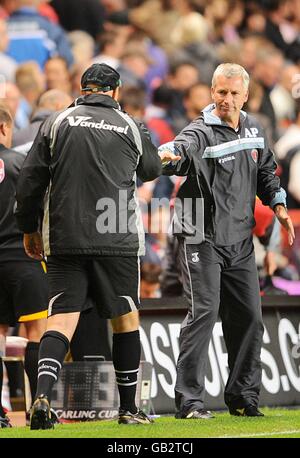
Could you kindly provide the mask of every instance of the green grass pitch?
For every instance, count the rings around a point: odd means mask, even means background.
[[[215,413],[215,418],[208,420],[176,420],[171,416],[162,416],[156,419],[153,425],[118,425],[117,421],[99,421],[63,424],[57,425],[54,430],[32,431],[27,427],[15,427],[11,429],[0,429],[0,438],[117,438],[222,438],[300,438],[300,409],[279,409],[263,408],[265,416],[260,418],[238,417],[231,416],[227,413]]]

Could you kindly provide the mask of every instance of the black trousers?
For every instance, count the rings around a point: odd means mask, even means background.
[[[219,312],[222,321],[223,333],[228,353],[229,376],[225,389],[224,397],[226,405],[233,408],[241,408],[248,404],[257,405],[259,396],[261,381],[261,365],[260,356],[263,332],[263,327],[257,270],[255,260],[252,236],[250,238],[231,246],[219,247],[207,242],[197,245],[187,244],[185,240],[180,239],[180,257],[184,289],[189,305],[188,313],[182,324],[179,343],[180,347],[180,352],[177,365],[177,379],[175,387],[175,399],[177,411],[183,413],[196,409],[203,408],[204,392],[204,380],[208,355],[208,348],[213,328]]]

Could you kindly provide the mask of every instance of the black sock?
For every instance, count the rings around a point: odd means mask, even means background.
[[[31,395],[32,403],[35,397],[37,386],[38,363],[39,342],[28,342],[25,350],[24,367],[29,380]]]
[[[46,331],[43,336],[40,343],[38,367],[38,379],[36,397],[43,395],[47,396],[49,403],[51,400],[51,396],[53,385],[57,381],[59,372],[69,347],[69,342],[66,336],[56,331]]]
[[[4,418],[5,414],[5,412],[3,410],[1,399],[2,392],[3,380],[3,362],[1,356],[0,359],[0,417]]]
[[[140,357],[141,349],[139,332],[138,330],[133,332],[113,334],[113,360],[116,376],[116,382],[118,386],[120,401],[120,409],[124,410],[128,410],[133,413],[136,413],[137,409],[135,401],[138,371],[140,362]]]

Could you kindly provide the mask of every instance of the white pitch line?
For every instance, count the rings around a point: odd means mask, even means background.
[[[243,438],[252,437],[267,436],[278,435],[287,434],[291,434],[300,433],[300,430],[291,430],[287,431],[281,431],[273,432],[267,433],[269,432],[259,433],[232,436],[227,435],[223,436],[218,436],[218,438]]]

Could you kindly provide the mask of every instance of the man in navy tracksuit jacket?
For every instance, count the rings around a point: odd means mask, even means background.
[[[263,130],[256,120],[241,110],[248,95],[249,76],[241,66],[234,64],[222,64],[216,69],[212,82],[212,98],[214,103],[203,110],[202,114],[181,132],[173,142],[159,147],[165,174],[187,176],[177,195],[173,228],[174,233],[179,237],[181,265],[184,290],[189,304],[188,313],[182,325],[180,337],[180,352],[177,367],[177,380],[175,388],[176,418],[210,419],[213,415],[203,408],[204,390],[204,381],[209,343],[218,313],[221,317],[225,342],[228,350],[229,377],[225,389],[225,402],[232,415],[255,416],[264,415],[257,409],[261,382],[261,364],[260,357],[263,329],[258,279],[252,240],[252,230],[255,223],[253,214],[256,194],[264,204],[271,207],[282,225],[287,229],[291,245],[294,238],[294,230],[285,208],[285,192],[280,186],[279,178],[275,175],[276,165],[272,151],[268,148]]]

